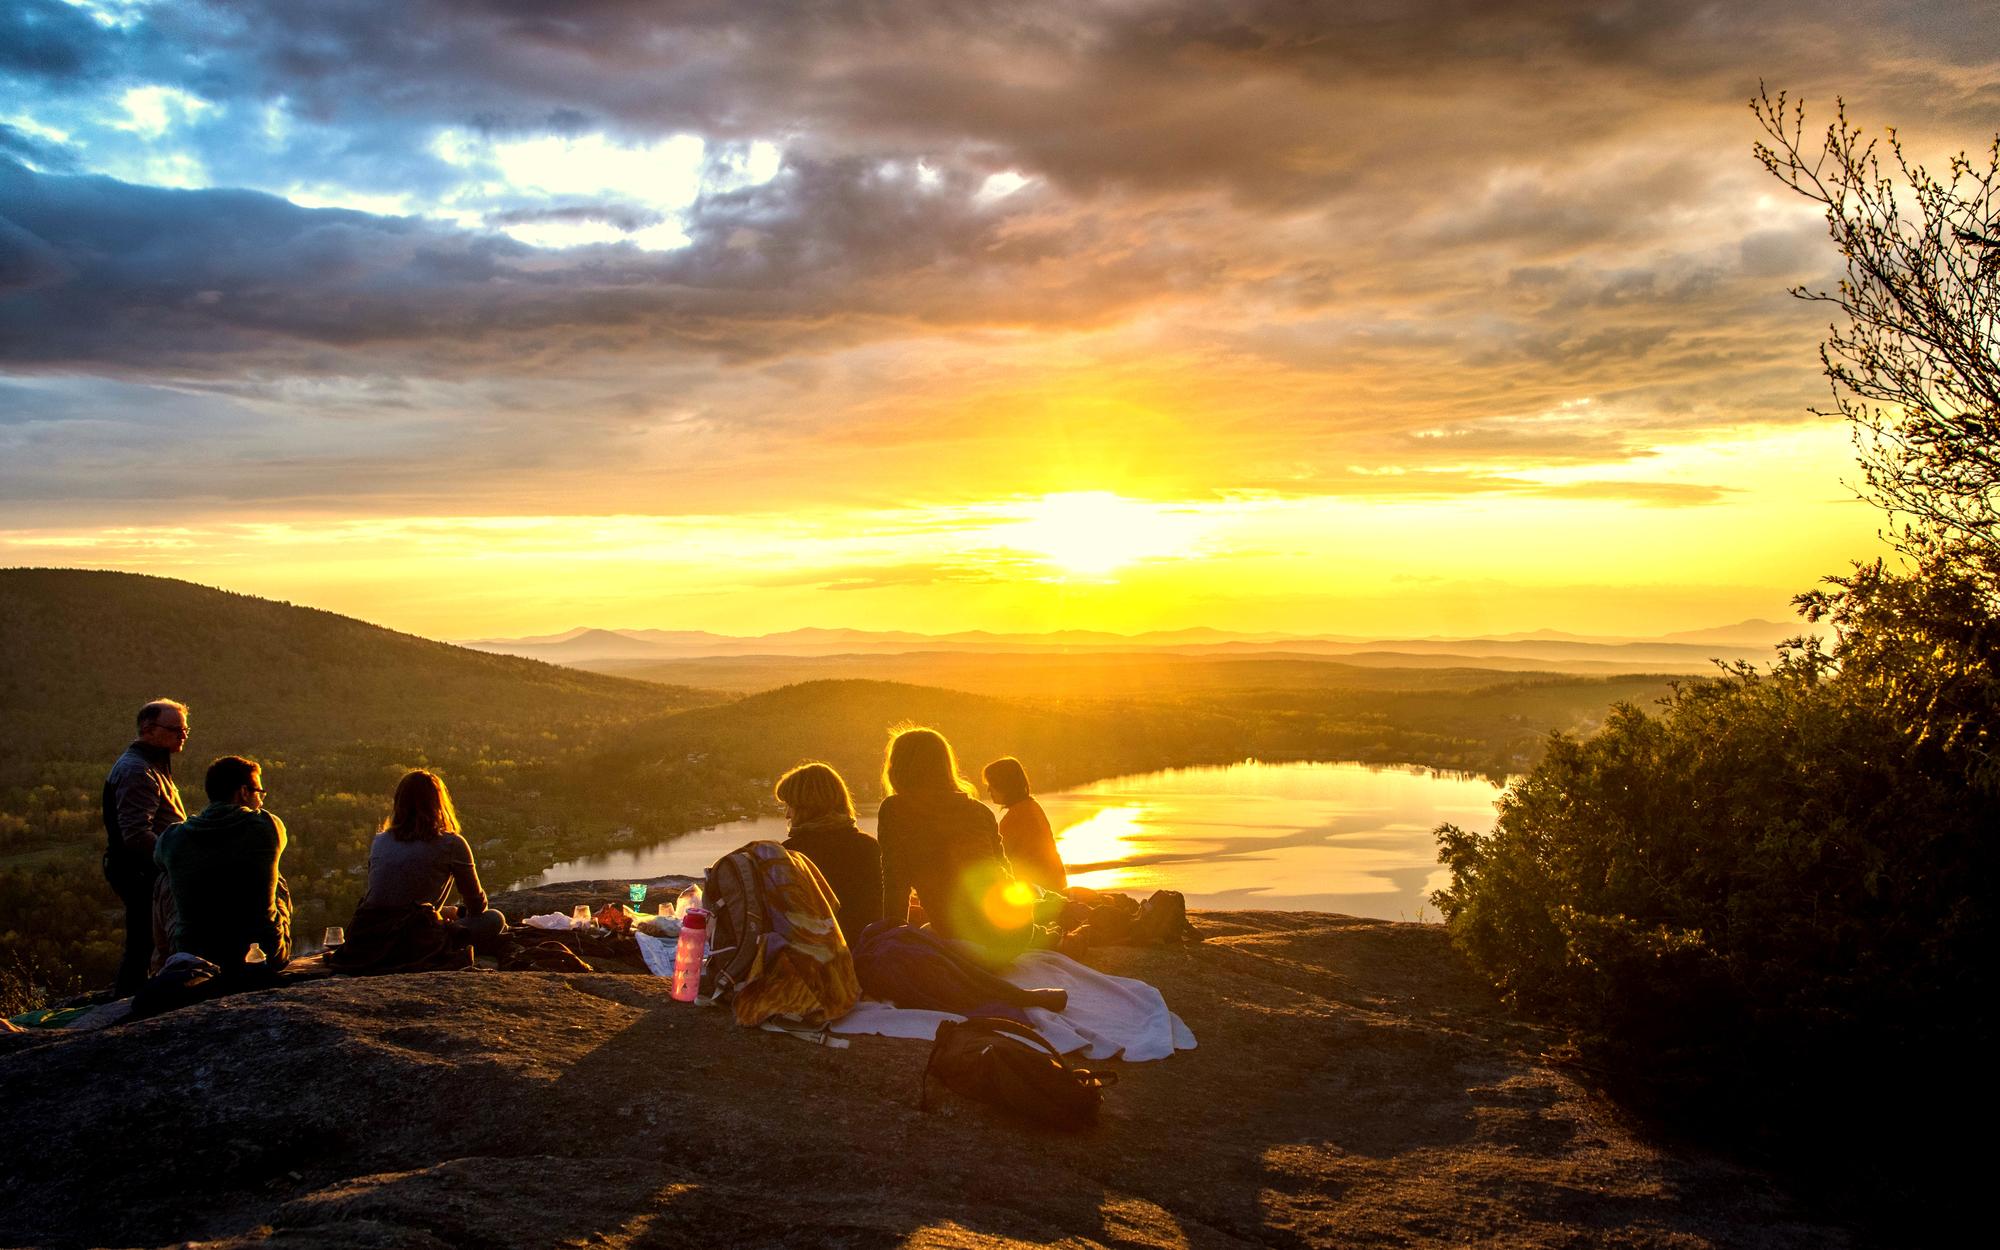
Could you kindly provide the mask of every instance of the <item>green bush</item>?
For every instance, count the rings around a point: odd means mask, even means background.
[[[1873,565],[1800,602],[1808,615],[1835,625],[1832,651],[1806,640],[1788,646],[1769,674],[1738,667],[1714,681],[1680,686],[1656,715],[1622,704],[1592,739],[1553,738],[1541,764],[1506,791],[1491,834],[1437,830],[1451,884],[1434,895],[1457,945],[1520,1007],[1571,1027],[1585,1056],[1617,1084],[1702,1120],[1791,1139],[1864,1124],[1918,1124],[1969,1083],[1991,1040],[1991,884],[2000,799],[1991,747],[2000,712],[2000,633],[1981,573],[1962,562],[1938,561],[1902,578]]]

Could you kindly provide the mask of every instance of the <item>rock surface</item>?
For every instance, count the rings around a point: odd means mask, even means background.
[[[864,1037],[842,1052],[735,1027],[726,1013],[671,1002],[665,981],[628,975],[467,972],[320,982],[220,1000],[105,1031],[0,1036],[0,1244],[57,1246],[275,1243],[291,1247],[885,1245],[1247,1246],[1288,1245],[1721,1246],[1822,1247],[1848,1244],[1848,1233],[1801,1216],[1766,1178],[1722,1161],[1648,1143],[1621,1114],[1539,1057],[1552,1039],[1511,1019],[1451,953],[1440,928],[1301,913],[1197,913],[1198,945],[1093,951],[1088,963],[1156,984],[1197,1035],[1198,1050],[1123,1069],[1095,1132],[1069,1137],[1021,1130],[945,1093],[928,1114],[916,1106],[927,1043]]]

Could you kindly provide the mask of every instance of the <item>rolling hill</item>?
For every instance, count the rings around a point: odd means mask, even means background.
[[[80,570],[0,569],[0,703],[15,747],[0,760],[0,784],[17,780],[38,761],[80,756],[108,762],[132,736],[132,715],[147,699],[171,696],[191,705],[194,755],[277,747],[303,748],[358,739],[422,745],[429,736],[477,725],[502,741],[539,739],[548,732],[592,726],[714,699],[702,692],[599,675],[531,660],[476,651],[397,632],[327,612],[152,576]]]

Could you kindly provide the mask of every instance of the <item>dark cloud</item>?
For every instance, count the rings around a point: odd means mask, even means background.
[[[361,373],[420,360],[437,369],[547,369],[566,359],[649,349],[753,359],[931,329],[987,325],[1054,326],[1095,319],[1172,289],[1192,262],[1172,246],[1135,247],[1058,213],[1043,220],[991,211],[964,197],[932,196],[864,161],[796,163],[775,183],[708,199],[690,224],[691,247],[651,254],[622,245],[577,250],[555,265],[526,244],[413,219],[298,207],[273,195],[221,190],[184,191],[128,185],[103,177],[52,177],[0,160],[0,268],[0,361],[23,367],[210,373],[245,369]],[[589,206],[544,213],[543,218],[601,220],[613,210]]]
[[[80,167],[75,154],[64,146],[49,142],[12,125],[0,122],[0,160],[10,156],[44,171],[61,173],[75,171]]]
[[[98,31],[72,11],[74,56],[102,59],[122,42],[121,67],[136,80],[171,83],[219,104],[284,102],[304,120],[373,136],[465,125],[498,135],[605,131],[631,138],[688,130],[718,140],[783,137],[816,157],[928,158],[979,172],[1019,167],[1079,195],[1118,187],[1156,191],[1224,188],[1245,202],[1295,210],[1361,186],[1394,186],[1417,167],[1445,179],[1567,144],[1622,137],[1682,106],[1734,109],[1761,73],[1818,81],[1843,73],[1852,92],[1880,80],[1891,103],[1923,98],[1941,106],[1959,93],[1942,72],[1916,73],[2000,43],[2000,17],[1955,3],[1721,6],[1688,0],[1581,6],[1556,0],[1389,0],[1336,6],[1280,0],[1083,7],[1047,1],[1004,6],[913,0],[800,9],[793,3],[573,3],[561,10],[447,0],[297,4],[262,2],[161,5],[146,9],[130,36]]]
[[[661,223],[666,218],[662,212],[621,204],[587,204],[548,208],[530,208],[507,210],[486,215],[486,223],[492,227],[538,223],[559,223],[566,224],[599,223],[608,224],[628,233]]]
[[[99,76],[107,67],[116,37],[106,32],[81,9],[57,0],[12,0],[0,8],[0,76],[62,84]]]

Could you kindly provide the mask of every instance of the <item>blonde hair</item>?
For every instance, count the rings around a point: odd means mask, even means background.
[[[409,772],[401,779],[394,793],[391,815],[382,828],[402,841],[423,841],[450,833],[459,833],[461,827],[448,791],[441,777],[430,771],[421,769]]]
[[[831,766],[820,762],[809,762],[793,768],[780,777],[774,788],[774,797],[791,807],[794,823],[834,814],[841,814],[852,820],[855,816],[851,794],[843,780]]]
[[[937,731],[923,727],[911,727],[893,732],[886,755],[883,777],[884,793],[955,791],[969,795],[976,793],[974,788],[959,776],[955,756],[947,740]]]

